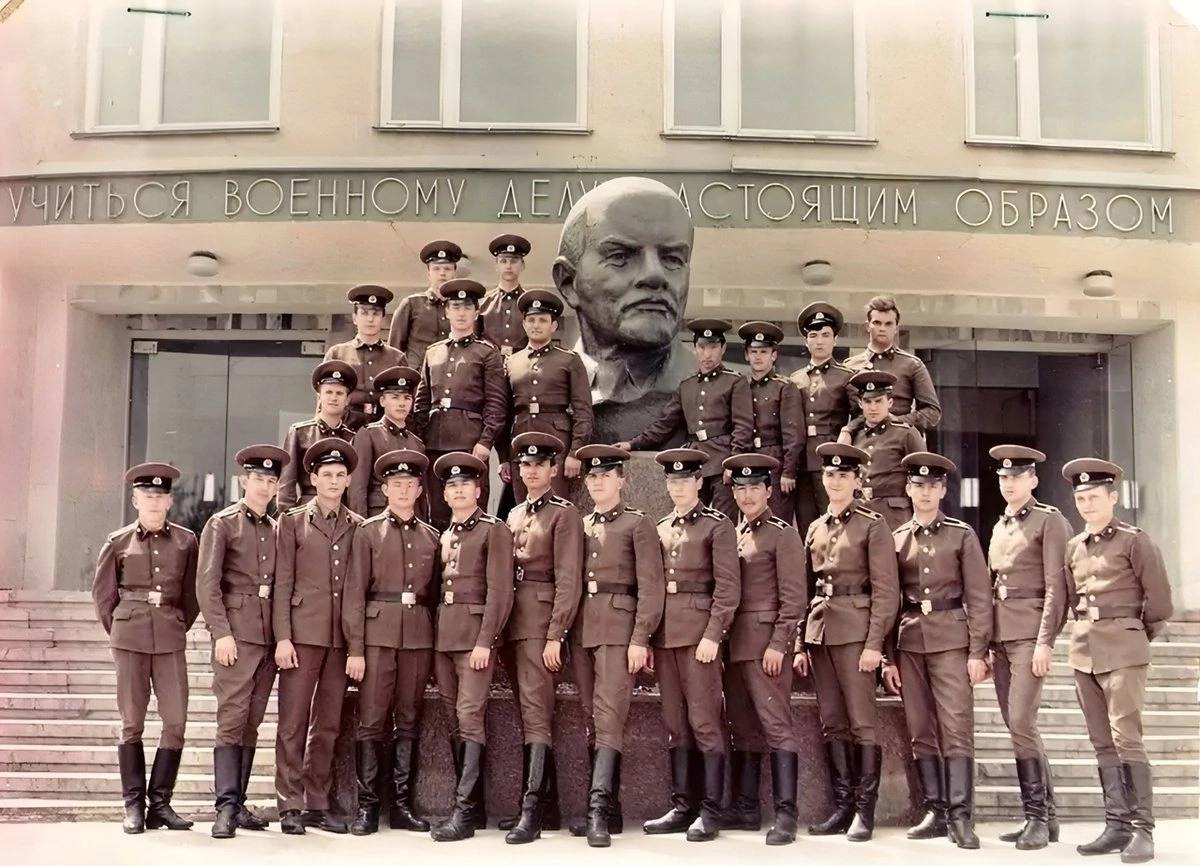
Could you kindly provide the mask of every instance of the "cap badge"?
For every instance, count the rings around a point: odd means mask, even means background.
[[[456,465],[450,468],[450,475],[457,475],[461,473],[461,467]]]
[[[1004,458],[1001,465],[1005,468],[1011,468],[1013,465],[1011,458]]]
[[[757,341],[762,341],[766,338],[764,338],[764,334],[760,332],[755,334],[754,339]]]
[[[541,307],[541,301],[536,299],[532,302],[531,306],[536,309]]]
[[[928,465],[923,465],[919,467],[919,474],[923,476],[929,475],[930,469]]]
[[[467,297],[467,294],[465,290],[460,290],[458,293],[458,298],[463,299]]]
[[[869,391],[873,391],[876,386],[874,382],[868,382],[864,388]]]
[[[335,370],[331,373],[332,377],[336,379],[340,379],[342,375],[340,371]]]
[[[272,468],[274,462],[269,458],[263,460],[263,468]]]
[[[152,484],[155,485],[162,485],[162,478],[157,476],[152,479]]]
[[[340,451],[335,449],[330,452],[330,456],[333,457],[340,457],[341,455]]]
[[[1078,478],[1079,482],[1083,482],[1085,483],[1089,481],[1090,477],[1088,473],[1084,472],[1079,475]]]
[[[601,461],[600,457],[593,457],[591,461],[591,466],[596,466],[600,465]]]
[[[702,332],[704,337],[709,337],[713,336],[713,333],[711,329],[706,329]]]
[[[409,463],[399,463],[396,468],[399,471],[405,471],[409,470]]]
[[[748,466],[742,468],[742,476],[750,476],[752,469]]]
[[[377,296],[373,295],[368,296],[368,302],[371,303],[377,303]]]
[[[834,455],[831,460],[832,465],[836,466],[840,466],[842,462],[842,459],[840,455]]]
[[[813,317],[813,321],[820,321],[824,320],[825,316],[823,312],[817,312]]]
[[[538,453],[538,449],[536,445],[530,445],[527,449],[527,454],[534,455]]]
[[[446,251],[444,250],[438,250],[437,254],[438,258],[445,258],[446,256]]]
[[[674,470],[683,470],[683,462],[676,461],[673,465]]]
[[[507,244],[506,251],[510,253],[515,252],[515,245],[511,244]]]

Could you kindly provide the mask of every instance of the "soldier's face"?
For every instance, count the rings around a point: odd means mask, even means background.
[[[766,484],[733,484],[733,496],[740,511],[747,516],[755,516],[764,510],[767,506],[770,493],[770,489]]]
[[[897,312],[891,310],[884,312],[871,309],[868,316],[867,325],[868,334],[871,342],[878,347],[883,348],[893,344],[898,333],[899,323]]]
[[[558,321],[548,313],[532,313],[523,317],[523,325],[525,332],[530,342],[541,345],[549,341],[558,328]]]
[[[513,284],[519,281],[520,276],[524,269],[524,258],[514,254],[501,253],[496,258],[496,272],[502,282]]]
[[[408,513],[414,510],[415,504],[421,493],[422,488],[420,480],[416,477],[408,475],[394,475],[388,477],[383,486],[383,490],[388,502],[389,508],[394,511]]]
[[[1007,504],[1017,506],[1021,505],[1029,499],[1038,485],[1038,478],[1035,473],[1026,471],[1016,475],[1005,475],[999,476],[999,488],[1003,498]]]
[[[380,401],[386,416],[399,426],[403,426],[412,409],[413,399],[410,393],[389,392],[382,395]]]
[[[589,494],[595,504],[601,508],[615,504],[619,498],[623,489],[625,481],[623,476],[617,469],[613,468],[600,472],[589,472],[585,477],[585,484]]]
[[[778,350],[765,347],[751,347],[746,349],[746,359],[752,371],[757,374],[763,374],[769,371],[774,367],[778,357]]]
[[[552,480],[558,473],[557,467],[553,461],[546,459],[532,462],[521,462],[519,466],[519,473],[522,481],[528,489],[529,493],[539,495],[551,487]]]
[[[697,367],[700,373],[707,373],[716,368],[722,362],[726,347],[725,343],[702,340],[693,344],[693,349],[697,362]]]
[[[480,491],[477,481],[473,479],[453,478],[445,482],[443,495],[446,502],[452,510],[462,511],[475,508]]]
[[[686,510],[692,508],[698,500],[703,483],[703,479],[699,476],[671,476],[666,479],[666,485],[668,494],[677,509]]]
[[[831,501],[844,502],[853,498],[854,491],[862,487],[860,476],[856,470],[850,470],[827,467],[822,470],[822,482],[827,495]]]
[[[321,498],[332,500],[341,498],[348,485],[350,474],[345,465],[338,463],[320,465],[315,472],[310,474],[310,481]]]
[[[354,306],[353,321],[359,336],[365,341],[372,342],[381,334],[384,318],[384,312],[378,307],[360,304]]]
[[[132,504],[138,514],[139,520],[142,524],[158,525],[165,521],[173,502],[173,494],[154,489],[142,488],[134,488],[131,494]]]
[[[923,513],[930,513],[938,509],[947,489],[944,481],[927,479],[921,480],[910,480],[906,483],[906,491],[912,503],[915,511]]]
[[[1077,511],[1087,524],[1094,527],[1105,525],[1112,520],[1118,500],[1118,494],[1110,485],[1102,485],[1085,490],[1074,492],[1073,496]]]
[[[457,272],[457,263],[449,262],[432,262],[427,267],[430,287],[436,289],[445,283],[454,278]]]
[[[261,511],[265,510],[270,501],[276,494],[279,484],[279,479],[274,474],[258,472],[248,472],[239,477],[243,493],[243,498],[257,510]]]
[[[825,326],[821,328],[807,331],[805,335],[806,346],[812,360],[817,363],[821,363],[832,355],[836,342],[836,337],[831,326]]]
[[[466,334],[473,332],[478,315],[478,309],[474,300],[450,300],[446,306],[447,320],[453,333]]]
[[[341,385],[327,383],[321,385],[318,394],[320,411],[325,414],[333,416],[340,416],[344,411],[348,402],[349,391]]]
[[[890,412],[893,402],[891,397],[884,395],[860,398],[860,406],[863,412],[864,418],[870,425],[876,425],[883,421]]]

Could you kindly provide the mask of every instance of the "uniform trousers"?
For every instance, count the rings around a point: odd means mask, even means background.
[[[189,692],[186,656],[184,650],[153,654],[112,648],[117,682],[117,700],[122,722],[121,743],[136,743],[142,741],[146,714],[152,685],[162,725],[158,747],[165,749],[183,749]]]
[[[914,757],[974,757],[973,722],[973,692],[967,672],[968,651],[966,647],[938,652],[899,652],[902,699]]]
[[[490,653],[487,666],[482,670],[473,670],[469,663],[471,651],[437,652],[434,657],[434,668],[439,693],[453,716],[451,736],[479,744],[486,744],[486,712],[489,690],[495,667],[495,652]]]
[[[236,640],[237,658],[233,665],[226,668],[215,660],[215,642],[212,662],[213,678],[213,692],[217,702],[216,722],[217,726],[216,741],[218,745],[231,745],[253,748],[257,746],[259,727],[264,717],[277,670],[272,647]]]
[[[574,642],[571,646],[571,667],[584,717],[588,745],[598,748],[608,748],[619,752],[623,750],[624,732],[630,709],[635,678],[628,670],[628,647],[624,645],[602,645],[586,648]]]
[[[518,708],[524,743],[552,745],[552,722],[554,713],[556,693],[556,675],[545,666],[542,656],[546,643],[544,638],[508,641],[501,649],[501,658],[506,670]]]
[[[898,497],[876,498],[866,500],[862,503],[867,509],[877,512],[884,518],[889,530],[894,531],[902,525],[912,519],[913,513],[910,500],[903,496]],[[891,504],[898,502],[903,499],[904,504]]]
[[[695,659],[696,645],[682,647],[654,648],[655,670],[659,681],[661,706],[668,737],[668,748],[697,749],[703,753],[724,752],[725,742],[722,720],[722,668],[719,658],[709,663],[701,663]]]
[[[725,483],[722,474],[703,477],[703,484],[700,494],[700,498],[703,503],[723,513],[737,524],[739,513],[732,491],[731,486]]]
[[[1077,696],[1097,758],[1098,767],[1113,767],[1123,763],[1149,763],[1143,742],[1142,716],[1149,665],[1138,665],[1102,673],[1074,672]]]
[[[809,648],[823,739],[827,742],[839,740],[866,745],[876,745],[876,675],[874,671],[864,673],[858,670],[858,662],[864,647],[864,641],[833,645],[819,644]],[[907,682],[902,679],[907,698]]]
[[[433,652],[430,648],[400,649],[367,645],[365,649],[365,674],[359,689],[359,725],[356,739],[363,741],[377,741],[387,739],[394,732],[397,739],[415,740],[419,737],[418,725],[423,705],[425,689],[431,671]]]
[[[1036,644],[1034,638],[993,643],[993,678],[1001,713],[1010,734],[1016,759],[1040,758],[1045,751],[1038,727],[1038,715],[1044,679],[1032,674],[1032,660]]]
[[[797,484],[794,496],[796,525],[803,537],[811,523],[828,509],[828,497],[823,484],[821,470],[816,471],[801,471],[797,478]]]
[[[762,658],[726,663],[723,677],[725,690],[726,712],[731,733],[732,746],[735,750],[753,752],[776,751],[798,752],[798,743],[793,722],[790,697],[793,676],[791,652],[785,654],[782,672],[776,676],[770,676],[762,669]]]
[[[295,648],[299,667],[279,671],[279,717],[276,748],[276,783],[279,812],[302,809],[324,810],[329,808],[335,743],[340,728],[342,704],[346,688],[346,649],[296,643]]]
[[[424,480],[424,488],[428,495],[429,522],[440,531],[444,531],[451,523],[451,510],[444,497],[444,482],[434,474],[433,469],[436,460],[445,454],[454,452],[427,450],[426,455],[429,461]],[[489,474],[484,474],[476,482],[479,488],[478,505],[483,511],[488,511],[489,493]]]

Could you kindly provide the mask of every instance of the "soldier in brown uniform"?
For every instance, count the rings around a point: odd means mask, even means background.
[[[555,294],[542,290],[530,290],[523,293],[519,303],[524,329],[529,341],[527,346],[514,352],[507,360],[506,367],[513,411],[511,431],[514,436],[536,431],[554,436],[564,444],[556,457],[557,472],[553,480],[553,491],[560,496],[566,496],[570,479],[578,477],[581,463],[571,454],[591,441],[593,427],[593,409],[587,373],[579,356],[552,343],[552,335],[557,332],[564,304]],[[501,465],[501,477],[512,485],[516,501],[524,500],[526,493],[522,482],[506,460]]]
[[[461,248],[451,241],[440,240],[427,243],[420,251],[420,259],[426,265],[430,286],[424,291],[412,294],[403,299],[393,315],[388,336],[388,344],[404,353],[406,365],[415,369],[421,368],[428,346],[447,337],[450,331],[446,310],[445,297],[439,290],[447,282],[455,278],[459,261],[463,256]]]
[[[897,380],[892,393],[895,401],[894,412],[898,418],[924,432],[935,428],[941,420],[941,409],[929,371],[923,361],[915,355],[898,348],[896,342],[899,332],[900,314],[894,298],[883,295],[872,298],[866,309],[869,344],[863,351],[848,358],[844,365],[856,372],[867,370],[885,371],[893,374]],[[854,386],[851,382],[851,406],[856,407]]]
[[[1074,671],[1077,696],[1097,758],[1107,824],[1098,839],[1076,848],[1084,856],[1120,852],[1123,863],[1146,862],[1154,857],[1151,770],[1143,742],[1142,713],[1150,661],[1150,641],[1164,632],[1173,610],[1170,585],[1161,552],[1145,532],[1114,517],[1122,471],[1118,465],[1091,457],[1069,461],[1061,472],[1073,488],[1076,509],[1085,522],[1085,530],[1069,540],[1066,547],[1067,585],[1073,621],[1068,660]]]
[[[285,437],[283,448],[290,458],[281,475],[277,497],[277,506],[281,514],[293,507],[307,503],[315,494],[315,489],[303,465],[306,451],[319,440],[334,437],[350,444],[355,434],[344,421],[350,393],[357,387],[357,376],[352,367],[343,361],[331,360],[320,363],[312,373],[312,385],[318,396],[317,412],[314,418],[291,425]]]
[[[805,540],[808,581],[814,592],[804,634],[816,690],[835,809],[825,820],[807,828],[813,836],[846,833],[849,841],[867,841],[872,837],[882,758],[876,727],[875,679],[886,639],[896,622],[900,600],[896,555],[891,533],[881,516],[859,504],[856,499],[868,453],[841,443],[824,443],[817,448],[824,465],[823,480],[829,502],[827,512],[810,525]],[[803,656],[796,661],[801,671],[808,667]]]
[[[216,513],[207,523],[200,537],[197,593],[200,609],[212,638],[213,691],[217,701],[217,731],[213,757],[216,818],[211,831],[213,838],[233,838],[237,829],[264,830],[269,824],[249,811],[245,804],[261,724],[276,676],[271,602],[276,556],[276,520],[266,512],[277,492],[279,477],[289,458],[286,452],[272,445],[254,445],[239,450],[234,461],[243,468],[239,481],[243,493],[240,501]]]
[[[346,297],[353,305],[353,322],[356,328],[356,336],[351,340],[331,346],[325,353],[324,359],[345,361],[355,370],[357,387],[350,392],[346,420],[347,426],[356,431],[366,424],[380,420],[379,390],[376,386],[377,375],[383,370],[405,364],[405,355],[400,350],[386,344],[381,337],[386,307],[394,295],[386,288],[375,285],[360,285],[349,290]]]
[[[489,689],[495,665],[494,653],[512,609],[514,568],[512,535],[504,523],[479,508],[486,463],[469,453],[453,452],[440,456],[432,469],[440,481],[453,520],[441,535],[442,593],[437,613],[434,667],[438,689],[451,714],[451,744],[456,766],[456,784],[453,809],[449,818],[431,831],[434,841],[456,841],[473,836],[476,829],[486,828],[485,776],[485,716]]]
[[[498,285],[487,292],[481,304],[478,325],[478,334],[496,346],[505,358],[527,345],[527,338],[522,323],[522,313],[517,304],[525,293],[520,283],[520,278],[525,266],[525,256],[532,250],[528,240],[516,234],[500,234],[489,243],[489,251],[495,258]]]
[[[193,825],[176,814],[170,804],[183,749],[188,699],[188,677],[185,650],[188,630],[198,616],[195,586],[198,544],[192,531],[166,520],[172,504],[171,485],[181,475],[175,467],[159,463],[147,463],[132,467],[125,475],[139,519],[108,536],[99,554],[92,589],[98,619],[108,635],[116,671],[118,708],[123,722],[118,754],[125,813],[122,830],[133,835],[149,829],[187,830]],[[152,685],[163,726],[150,775],[148,811],[143,731]]]
[[[996,460],[1000,491],[1007,505],[992,531],[987,561],[993,578],[994,608],[991,663],[998,701],[1013,743],[1020,794],[1026,819],[1023,828],[1000,835],[1000,840],[1014,842],[1019,850],[1044,848],[1051,841],[1058,841],[1059,829],[1053,802],[1050,773],[1037,723],[1043,682],[1049,672],[1054,641],[1065,622],[1067,595],[1064,554],[1071,527],[1058,509],[1038,502],[1032,494],[1038,485],[1037,465],[1046,459],[1045,453],[1020,445],[998,445],[988,452]]]
[[[347,674],[359,683],[359,721],[355,745],[358,809],[349,831],[356,836],[377,832],[380,807],[380,774],[384,744],[394,731],[390,828],[426,832],[430,825],[415,814],[413,803],[418,762],[419,721],[432,661],[434,635],[433,616],[439,569],[439,540],[437,530],[417,517],[416,508],[422,492],[421,482],[429,462],[422,452],[395,449],[378,457],[373,467],[388,503],[383,513],[364,521],[355,532],[342,610],[342,627],[348,650]]]
[[[841,444],[851,444],[869,454],[863,468],[864,482],[862,489],[863,505],[883,516],[893,531],[911,518],[913,509],[905,492],[905,472],[901,464],[905,455],[925,450],[925,440],[919,430],[892,414],[893,400],[890,392],[896,381],[892,374],[881,371],[863,371],[852,376],[847,386],[857,390],[856,402],[864,415],[843,429],[838,440]]]
[[[621,498],[624,482],[624,464],[630,454],[611,445],[587,445],[575,453],[584,466],[586,487],[595,507],[584,519],[584,594],[571,638],[571,664],[584,718],[592,771],[586,821],[571,825],[572,836],[586,835],[590,847],[609,847],[612,835],[624,830],[620,799],[621,763],[625,726],[631,703],[635,675],[648,665],[650,639],[662,619],[665,589],[661,549],[653,521],[642,512],[624,505]]]
[[[382,418],[360,429],[354,436],[353,444],[359,458],[358,467],[351,479],[348,502],[350,509],[365,517],[381,514],[387,507],[387,499],[374,469],[377,460],[383,455],[395,450],[411,450],[424,453],[424,444],[408,425],[420,373],[410,367],[396,366],[379,372],[375,378],[375,386],[383,413]],[[417,503],[417,514],[427,514],[427,505],[423,499]]]
[[[732,326],[729,322],[712,319],[696,319],[687,324],[693,333],[698,372],[682,381],[660,417],[647,429],[629,441],[615,443],[626,450],[640,450],[663,446],[680,431],[686,434],[685,446],[705,453],[709,458],[703,469],[702,502],[715,508],[733,520],[737,513],[731,490],[721,468],[722,461],[730,455],[752,450],[754,414],[749,384],[745,379],[724,367],[722,363],[726,348],[725,334]]]
[[[737,332],[743,342],[746,359],[750,369],[749,381],[752,398],[753,424],[751,447],[754,452],[772,457],[779,465],[773,470],[770,482],[770,506],[772,515],[790,524],[792,520],[797,474],[803,470],[805,438],[800,391],[785,378],[777,373],[778,345],[785,339],[782,330],[769,322],[748,322]]]
[[[303,835],[306,825],[339,834],[348,832],[345,821],[329,812],[335,742],[340,726],[341,709],[346,687],[346,649],[342,629],[342,598],[349,569],[351,545],[362,518],[342,505],[343,495],[357,463],[357,453],[341,439],[331,437],[317,441],[305,453],[302,465],[317,493],[309,503],[282,514],[278,524],[273,623],[276,640],[275,661],[279,668],[276,785],[282,831],[286,834]]]
[[[509,828],[505,841],[512,844],[528,843],[540,837],[542,828],[558,830],[561,822],[557,798],[556,770],[551,731],[555,702],[556,676],[563,664],[563,643],[576,616],[581,596],[580,574],[582,565],[583,524],[575,505],[552,492],[551,486],[563,444],[552,435],[528,431],[511,440],[529,496],[509,513],[507,524],[513,536],[516,588],[512,612],[507,624],[502,655],[517,700],[523,736],[523,789],[519,815]]]
[[[725,829],[759,829],[759,774],[763,745],[770,753],[775,820],[766,837],[767,845],[791,844],[796,838],[798,747],[791,711],[792,647],[807,604],[803,573],[796,567],[804,555],[800,537],[791,523],[774,516],[769,506],[773,473],[779,470],[778,460],[768,455],[750,454],[729,457],[722,465],[732,473],[734,495],[742,515],[736,531],[740,571],[740,600],[730,633],[728,660],[723,679],[733,747],[731,767],[733,803],[724,823]]]
[[[899,656],[889,650],[884,682],[901,695],[927,813],[922,821],[908,831],[908,839],[922,839],[948,835],[961,848],[979,848],[973,825],[974,752],[973,686],[987,678],[986,656],[991,636],[992,617],[990,579],[979,541],[969,524],[945,516],[940,509],[949,474],[957,470],[953,462],[937,454],[918,452],[904,457],[903,466],[909,475],[907,489],[914,508],[914,518],[893,532],[903,603],[896,642]]]
[[[487,466],[494,441],[505,429],[508,399],[503,360],[494,345],[474,336],[479,300],[484,294],[483,285],[471,280],[460,279],[447,282],[441,288],[450,325],[450,337],[429,346],[415,397],[414,422],[425,443],[427,454],[434,465],[441,455],[453,452],[469,452]],[[450,510],[442,493],[442,480],[431,471],[425,484],[430,511],[430,522],[440,531],[450,524]],[[488,480],[485,472],[477,481],[480,491],[479,504],[486,506],[488,499]]]
[[[675,508],[656,525],[664,562],[666,597],[662,621],[652,640],[672,772],[672,808],[660,818],[644,822],[644,832],[654,834],[684,832],[689,841],[709,841],[717,837],[722,816],[726,746],[722,714],[722,675],[719,654],[739,604],[741,583],[735,527],[722,512],[704,505],[700,499],[706,463],[712,459],[709,453],[696,449],[676,449],[660,452],[655,459],[664,466],[668,493]]]

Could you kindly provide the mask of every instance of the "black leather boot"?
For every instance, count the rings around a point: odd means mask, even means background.
[[[280,824],[281,832],[285,835],[305,835],[306,830],[299,810],[287,810],[280,813]]]
[[[1142,863],[1154,859],[1154,846],[1152,834],[1154,829],[1152,776],[1150,766],[1145,763],[1126,763],[1122,765],[1130,809],[1131,839],[1122,851],[1121,857],[1122,863]]]
[[[252,812],[246,805],[248,791],[256,748],[243,746],[241,755],[239,803],[239,809],[237,815],[237,828],[252,831],[265,831],[269,826],[269,822]]]
[[[726,758],[724,752],[705,752],[703,756],[703,793],[700,803],[699,814],[687,830],[686,837],[687,841],[701,842],[714,840],[718,837],[723,817],[722,803],[725,785],[725,774]]]
[[[372,835],[378,831],[380,807],[379,788],[379,770],[382,742],[372,741],[355,741],[355,761],[358,798],[356,815],[349,828],[350,834],[358,836]]]
[[[119,744],[117,748],[124,806],[123,832],[127,834],[142,834],[145,829],[146,807],[146,779],[144,749],[142,742]]]
[[[1025,812],[1026,821],[1015,842],[1018,850],[1036,850],[1046,847],[1049,843],[1049,834],[1043,766],[1040,758],[1017,758],[1016,762],[1018,781]]]
[[[416,741],[409,739],[396,739],[393,749],[392,785],[392,801],[389,811],[389,826],[393,829],[421,832],[429,832],[430,826],[428,822],[416,814],[414,805],[419,758]],[[460,763],[456,760],[456,770]]]
[[[855,814],[853,753],[851,744],[845,741],[835,740],[826,743],[826,754],[834,803],[834,811],[824,821],[808,826],[808,833],[812,835],[831,835],[847,833]]]
[[[724,813],[722,824],[724,829],[757,831],[761,830],[760,778],[763,753],[733,750],[730,757],[731,800],[729,809]]]
[[[506,834],[505,842],[509,844],[525,844],[540,838],[542,829],[542,820],[548,794],[551,747],[545,743],[527,744],[528,764],[525,776],[520,815],[516,826]]]
[[[644,832],[648,834],[664,834],[685,832],[697,817],[699,805],[693,798],[694,783],[690,784],[691,769],[695,762],[690,749],[676,748],[669,751],[672,778],[671,782],[672,790],[671,796],[672,808],[660,818],[646,821],[643,825]]]
[[[979,849],[980,843],[974,830],[973,817],[974,773],[974,760],[970,757],[957,756],[945,758],[947,802],[947,827],[950,838],[961,849]]]
[[[1041,759],[1043,774],[1043,782],[1046,794],[1047,817],[1048,833],[1049,842],[1054,843],[1060,842],[1060,828],[1057,813],[1051,768],[1044,754]]]
[[[608,831],[610,835],[617,835],[623,833],[623,822],[622,807],[620,799],[621,771],[621,764],[619,760],[615,767],[611,793],[607,809],[608,815]],[[587,819],[586,814],[583,818],[571,820],[568,829],[570,835],[577,837],[583,837],[587,835]],[[597,749],[589,745],[588,750],[589,762],[588,766],[594,768],[596,761]],[[547,823],[544,829],[551,829]]]
[[[1105,815],[1105,828],[1097,838],[1091,842],[1076,846],[1077,853],[1086,856],[1109,854],[1123,851],[1132,838],[1132,831],[1129,798],[1124,779],[1123,767],[1115,767],[1099,767],[1098,772],[1101,784]]]
[[[191,830],[193,822],[178,815],[173,809],[170,804],[182,756],[182,749],[165,749],[160,746],[156,751],[148,786],[148,805],[145,821],[146,829],[165,829],[177,831]]]
[[[461,743],[461,765],[455,793],[455,800],[451,814],[446,821],[433,828],[430,837],[439,842],[463,840],[471,837],[475,834],[477,817],[482,808],[475,798],[479,796],[482,789],[484,753],[484,744],[469,741]]]
[[[915,763],[918,777],[922,792],[922,798],[926,813],[922,820],[906,832],[906,838],[919,840],[945,837],[947,833],[946,818],[946,798],[943,759],[939,756],[916,758]]]
[[[518,806],[518,812],[513,815],[499,819],[496,827],[500,830],[508,831],[513,829],[519,821],[520,817],[520,809]],[[521,777],[523,784],[529,775],[530,749],[532,744],[524,743],[522,753],[522,766]]]
[[[783,751],[772,751],[770,755],[771,761],[773,796],[775,816],[773,825],[768,831],[765,844],[774,846],[790,844],[795,841],[797,830],[797,785],[798,757],[796,753]]]
[[[557,767],[554,749],[550,745],[546,761],[546,788],[542,806],[542,830],[557,831],[561,829],[562,822],[557,781]]]
[[[238,826],[237,819],[239,804],[242,754],[243,748],[237,745],[216,745],[213,751],[215,802],[216,815],[211,830],[211,837],[221,839],[234,837]]]
[[[350,832],[347,823],[340,817],[332,813],[327,809],[310,809],[304,811],[301,816],[302,823],[305,827],[318,829],[331,833],[341,835]]]
[[[867,841],[872,838],[875,820],[875,810],[878,797],[881,773],[882,751],[880,746],[873,744],[855,744],[857,773],[855,789],[855,816],[847,835],[849,841]]]
[[[588,814],[586,820],[586,834],[589,847],[609,847],[611,843],[611,817],[608,811],[614,801],[620,773],[621,753],[615,750],[603,747],[595,751],[589,796]]]

